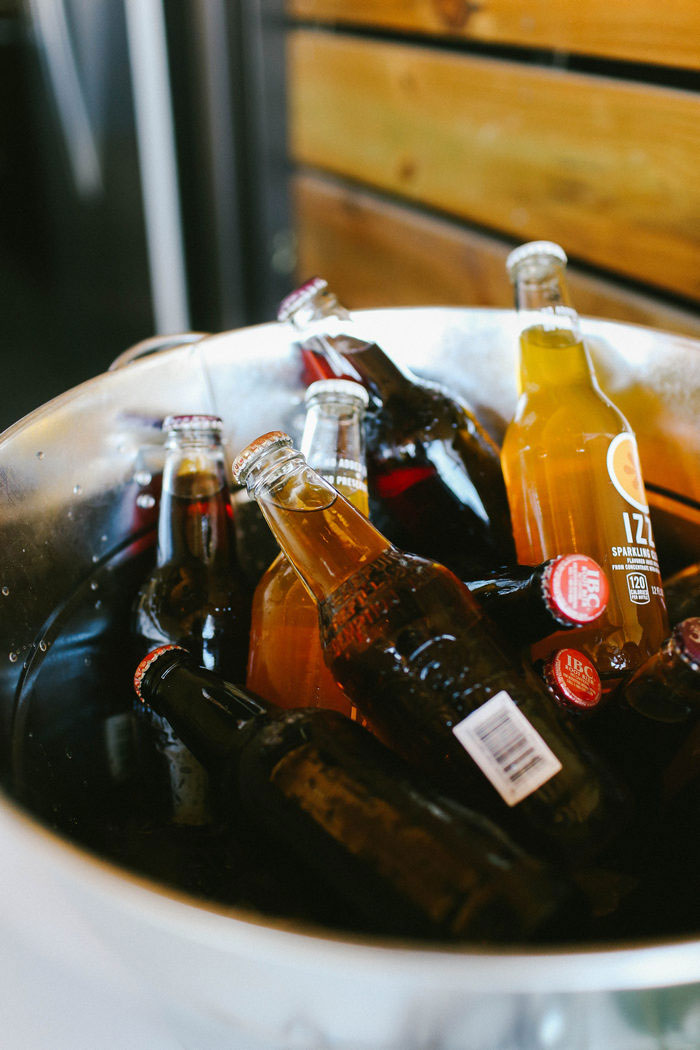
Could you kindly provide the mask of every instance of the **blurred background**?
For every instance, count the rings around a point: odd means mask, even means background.
[[[570,285],[580,312],[700,336],[700,7],[695,0],[638,0],[634,5],[603,0],[486,0],[13,0],[0,0],[0,307],[3,319],[1,429],[48,399],[105,369],[123,349],[158,332],[217,331],[273,319],[277,302],[299,279],[322,272],[349,307],[420,304],[511,305],[503,263],[509,250],[523,240],[546,238],[562,243],[570,257]]]

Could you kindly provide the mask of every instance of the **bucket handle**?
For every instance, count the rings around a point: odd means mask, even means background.
[[[135,344],[124,351],[110,364],[108,371],[118,370],[130,364],[138,359],[181,346],[198,342],[206,337],[210,333],[194,332],[185,332],[150,337]]]

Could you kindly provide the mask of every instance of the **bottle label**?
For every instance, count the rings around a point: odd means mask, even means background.
[[[435,476],[437,471],[433,465],[418,465],[414,466],[398,468],[385,475],[378,477],[375,482],[377,494],[384,499],[393,499],[400,496],[409,489],[422,482]]]
[[[607,453],[607,470],[612,483],[618,493],[632,509],[622,511],[620,538],[624,542],[610,548],[611,562],[610,569],[613,574],[623,573],[629,600],[633,605],[646,605],[654,600],[663,599],[658,560],[651,528],[651,522],[642,477],[635,436],[628,432],[623,432],[611,440]]]
[[[453,727],[453,733],[497,791],[507,805],[514,806],[543,785],[562,769],[562,764],[505,690],[502,690]]]
[[[630,432],[624,432],[617,435],[610,443],[607,454],[607,467],[610,478],[618,493],[634,508],[646,514],[648,509],[635,437]]]

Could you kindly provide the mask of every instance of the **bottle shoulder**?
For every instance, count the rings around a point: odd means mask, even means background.
[[[513,417],[506,430],[504,445],[516,435],[525,431],[533,435],[554,436],[559,432],[562,436],[575,434],[598,435],[612,439],[620,433],[634,433],[621,411],[604,395],[592,387],[582,386],[557,389],[549,388],[531,388],[521,392]]]

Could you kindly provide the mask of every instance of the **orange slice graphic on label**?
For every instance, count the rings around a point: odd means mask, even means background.
[[[647,513],[648,509],[635,438],[632,434],[626,432],[618,435],[611,441],[607,455],[607,469],[612,482],[619,494],[630,504],[637,509]]]

